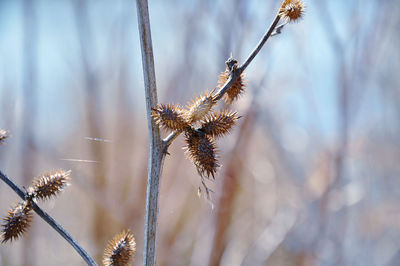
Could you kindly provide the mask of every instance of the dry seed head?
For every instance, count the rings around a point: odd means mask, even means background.
[[[186,147],[186,151],[189,158],[190,159],[193,161],[194,157],[193,154],[195,154],[198,148],[201,136],[201,133],[191,128],[189,128],[185,130],[185,141],[187,145]]]
[[[279,16],[280,16],[284,19],[290,22],[296,21],[302,17],[305,11],[305,6],[302,0],[284,0],[279,11]]]
[[[206,116],[206,117],[202,122],[202,127],[199,129],[207,135],[209,135],[213,137],[213,138],[220,137],[228,133],[229,133],[230,129],[234,126],[238,118],[236,112],[231,112],[227,110],[225,110],[219,113],[214,112]]]
[[[242,73],[239,77],[238,76],[231,86],[226,92],[224,96],[224,100],[225,100],[227,104],[231,104],[233,101],[237,100],[240,95],[244,92],[245,86],[245,73]],[[219,75],[218,86],[220,88],[222,88],[225,83],[226,83],[230,76],[230,70],[225,70],[227,71],[223,72]]]
[[[128,230],[129,231],[124,231],[113,238],[109,243],[107,247],[104,252],[103,260],[104,266],[112,266],[110,265],[121,266],[130,265],[130,261],[134,258],[134,254],[136,250],[136,244],[135,239],[132,233]]]
[[[70,175],[71,171],[65,171],[61,169],[59,170],[54,170],[51,172],[47,172],[39,177],[33,180],[33,187],[30,187],[29,190],[34,196],[36,198],[44,200],[55,196],[63,190],[67,186],[70,179]]]
[[[160,103],[157,107],[152,110],[152,116],[155,121],[158,125],[160,125],[166,129],[172,130],[176,130],[180,131],[185,129],[185,128],[189,126],[188,122],[185,120],[184,115],[182,109],[178,106],[170,104],[165,105]]]
[[[5,139],[9,137],[9,136],[8,132],[2,129],[0,129],[0,144],[2,144],[5,140]]]
[[[2,243],[3,243],[9,240],[14,240],[21,236],[29,227],[32,220],[32,216],[31,209],[32,209],[30,201],[25,201],[20,203],[19,203],[13,208],[9,210],[7,216],[3,220],[2,228],[1,233]]]
[[[194,163],[200,175],[209,177],[211,176],[214,178],[216,171],[219,166],[217,159],[217,155],[216,146],[212,138],[208,136],[201,132],[190,129],[185,132],[185,135],[187,146],[186,148],[189,159]]]
[[[216,97],[215,95],[214,97],[214,89],[211,93],[205,92],[205,94],[198,97],[192,101],[192,103],[187,106],[188,111],[187,109],[185,116],[187,121],[191,124],[192,124],[204,118],[216,103],[217,102]]]
[[[210,174],[214,179],[214,176],[218,167],[219,167],[218,162],[216,158],[216,148],[215,144],[211,138],[207,136],[203,136],[200,140],[198,148],[197,153],[195,164],[200,175],[203,176],[207,175],[206,176],[210,177]]]

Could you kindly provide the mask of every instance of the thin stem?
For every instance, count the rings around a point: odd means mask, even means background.
[[[88,254],[78,243],[77,241],[73,239],[71,235],[60,225],[48,214],[41,209],[36,203],[32,202],[33,210],[45,221],[63,237],[79,254],[85,261],[89,265],[97,265],[96,263]],[[25,193],[10,179],[6,175],[0,171],[0,179],[3,181],[13,190],[25,201]]]
[[[275,36],[279,34],[281,34],[282,30],[289,22],[290,21],[287,21],[283,23],[275,27],[277,28],[274,30],[275,31],[271,33],[270,37]]]
[[[278,15],[277,14],[274,20],[267,31],[254,49],[245,61],[238,69],[239,72],[242,73],[252,61],[259,52],[271,35],[276,27],[280,20],[280,16]]]
[[[137,0],[138,27],[139,27],[140,38],[144,79],[146,102],[147,115],[150,146],[148,172],[146,200],[145,226],[144,235],[143,265],[150,266],[155,265],[155,249],[158,209],[159,184],[163,163],[165,156],[163,142],[160,135],[160,131],[158,126],[151,117],[151,110],[156,107],[158,102],[157,98],[156,77],[155,79],[154,61],[149,16],[147,0]]]
[[[166,153],[169,146],[172,142],[174,140],[178,137],[181,132],[182,131],[177,131],[173,132],[166,137],[163,141],[164,152],[165,151]]]
[[[216,94],[216,99],[219,100],[223,97],[227,90],[229,89],[236,79],[248,66],[259,52],[274,31],[276,27],[280,20],[279,13],[274,20],[257,45],[254,49],[249,55],[243,64],[234,71],[233,71],[228,79],[225,83]],[[176,131],[173,132],[164,139],[163,142],[165,150],[166,151],[172,142],[181,132]]]

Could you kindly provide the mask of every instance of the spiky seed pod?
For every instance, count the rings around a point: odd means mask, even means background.
[[[134,237],[132,233],[128,230],[129,231],[124,231],[113,238],[109,243],[107,247],[104,252],[103,262],[105,266],[121,266],[130,265],[130,261],[134,258],[134,254],[136,250],[136,245]]]
[[[59,193],[67,186],[70,179],[70,175],[71,171],[65,171],[61,169],[59,170],[54,170],[50,172],[47,172],[39,177],[33,180],[33,186],[29,188],[29,192],[33,194],[35,198],[45,200],[57,195]]]
[[[199,129],[207,135],[209,135],[215,138],[220,137],[228,133],[229,133],[230,130],[235,124],[238,119],[237,114],[236,112],[231,112],[227,110],[218,113],[214,112],[210,113],[206,117],[202,122],[202,127]]]
[[[200,175],[210,177],[211,175],[214,179],[214,176],[219,166],[218,162],[216,158],[216,148],[215,144],[212,139],[208,136],[203,136],[200,140],[196,158],[196,160],[195,164]]]
[[[19,203],[13,208],[9,210],[7,216],[3,220],[2,229],[1,233],[2,243],[7,241],[16,239],[26,232],[32,220],[31,205],[31,201],[25,201],[20,203]]]
[[[185,136],[186,147],[185,147],[188,158],[192,161],[194,161],[194,153],[195,155],[198,148],[201,136],[201,132],[199,132],[195,130],[192,128],[188,128],[185,132],[184,134]]]
[[[235,81],[231,86],[226,92],[224,96],[224,99],[227,104],[231,104],[233,101],[237,100],[240,95],[244,92],[245,88],[245,73],[242,73]],[[228,69],[224,72],[223,72],[219,75],[218,86],[220,88],[224,87],[223,86],[229,78],[230,76],[230,72]]]
[[[200,176],[214,177],[216,171],[219,166],[217,159],[217,155],[216,146],[212,138],[208,136],[201,132],[192,129],[185,131],[185,138],[187,145],[187,154],[189,158],[195,165],[197,169]]]
[[[204,118],[216,103],[217,102],[216,97],[214,94],[214,89],[211,93],[205,92],[205,94],[200,96],[196,98],[187,106],[187,110],[185,116],[187,121],[191,124],[192,124]]]
[[[9,136],[8,132],[2,129],[0,129],[0,144],[2,144],[6,138],[10,137]]]
[[[178,106],[170,104],[165,105],[160,103],[157,107],[152,110],[152,116],[156,123],[166,129],[172,130],[176,130],[180,131],[185,129],[185,128],[189,126],[188,122],[185,120],[182,108]]]
[[[288,21],[291,22],[299,20],[303,15],[305,11],[305,6],[302,0],[284,0],[281,5],[281,7],[279,11],[279,16]]]

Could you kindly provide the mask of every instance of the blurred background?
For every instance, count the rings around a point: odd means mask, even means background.
[[[157,254],[157,265],[400,265],[400,45],[400,6],[398,0],[309,0],[303,21],[285,26],[281,35],[271,38],[247,70],[247,91],[231,108],[243,116],[230,135],[218,141],[221,167],[214,182],[206,183],[214,191],[211,204],[197,195],[200,179],[195,168],[184,156],[182,136],[175,140],[166,159],[161,183]],[[123,229],[131,229],[137,239],[137,252],[134,265],[141,265],[142,255],[148,144],[140,48],[139,44],[135,1],[31,0],[2,1],[0,7],[0,127],[10,131],[12,136],[0,149],[0,168],[19,185],[28,187],[34,177],[48,170],[61,168],[72,170],[71,186],[56,199],[40,205],[58,221],[99,263],[107,241]],[[218,74],[225,69],[225,61],[231,54],[242,63],[271,23],[279,7],[279,1],[243,0],[167,0],[149,1],[159,101],[184,105],[193,97],[216,86]],[[30,231],[17,241],[0,245],[0,265],[85,265],[76,252],[36,215]],[[5,183],[0,183],[0,214],[4,217],[8,209],[19,199]]]

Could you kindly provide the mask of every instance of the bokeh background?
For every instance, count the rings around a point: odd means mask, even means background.
[[[166,161],[161,182],[157,254],[157,265],[400,265],[400,41],[400,3],[396,0],[309,0],[303,21],[286,26],[281,34],[271,38],[247,70],[248,85],[245,95],[230,108],[238,111],[242,117],[231,134],[218,142],[221,166],[214,182],[207,183],[214,192],[211,203],[197,195],[200,179],[194,167],[184,156],[182,136],[173,143]],[[140,48],[139,44],[135,1],[31,0],[2,1],[0,7],[0,127],[9,130],[13,136],[0,149],[0,169],[21,186],[28,187],[32,179],[49,169],[72,169],[72,185],[55,200],[40,205],[68,230],[99,263],[108,239],[123,229],[131,228],[137,239],[137,253],[134,265],[140,265],[142,255],[148,144]],[[224,63],[231,53],[242,63],[272,21],[279,7],[279,1],[243,0],[154,0],[149,3],[159,98],[160,102],[184,104],[203,91],[216,88],[218,74],[225,69]],[[36,215],[30,232],[17,241],[0,245],[0,265],[84,265],[83,261],[59,235]],[[19,198],[5,183],[0,183],[0,212],[2,216]]]

